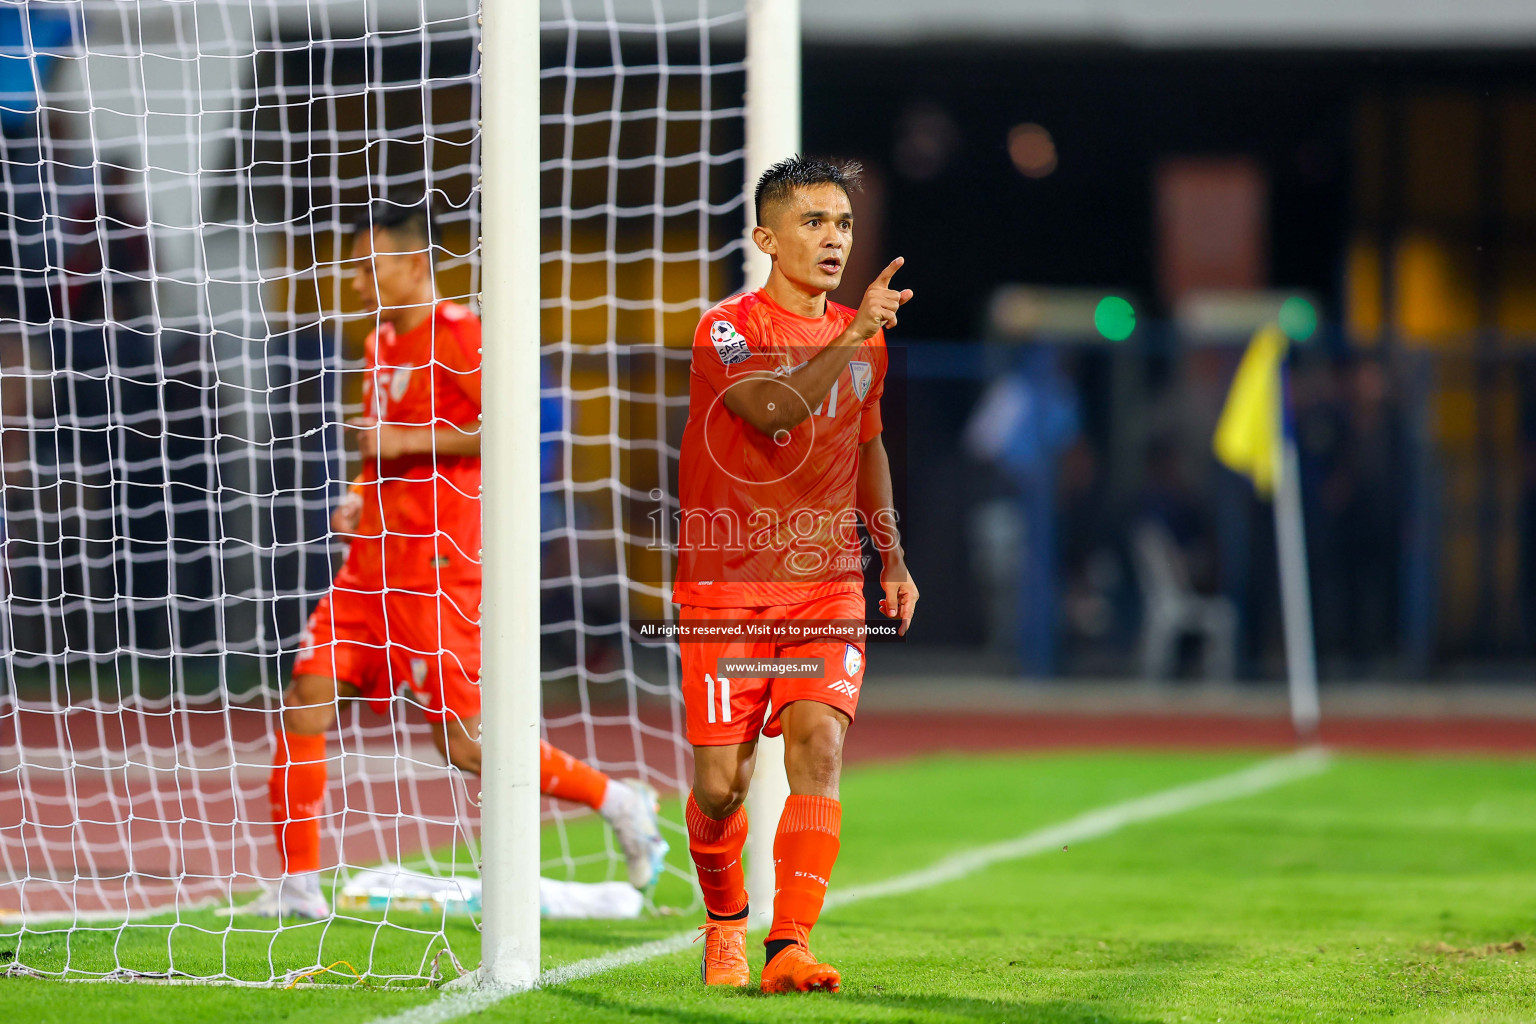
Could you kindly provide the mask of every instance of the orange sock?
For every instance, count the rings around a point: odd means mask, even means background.
[[[324,735],[303,735],[279,731],[269,787],[273,823],[286,874],[319,871],[320,847],[319,817],[323,809],[327,775]]]
[[[817,921],[824,902],[829,879],[839,851],[841,804],[836,798],[808,795],[792,795],[787,798],[774,843],[776,886],[773,923],[767,939],[793,941],[806,946],[808,933]]]
[[[609,780],[605,774],[581,761],[541,740],[540,751],[541,792],[554,797],[588,805],[594,809],[600,809],[606,794]]]
[[[685,809],[690,854],[695,863],[706,909],[712,917],[729,918],[739,915],[747,906],[747,895],[741,856],[747,833],[747,815],[740,807],[728,818],[721,820],[710,819],[700,810],[691,791]]]

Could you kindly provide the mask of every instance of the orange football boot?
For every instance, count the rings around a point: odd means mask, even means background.
[[[805,946],[797,944],[783,948],[763,970],[761,980],[761,990],[765,993],[782,993],[794,991],[823,991],[838,992],[840,985],[840,973],[832,966],[818,961]]]
[[[745,987],[750,983],[750,971],[746,950],[747,918],[736,920],[709,920],[700,927],[705,943],[701,966],[701,978],[706,985],[722,985]]]

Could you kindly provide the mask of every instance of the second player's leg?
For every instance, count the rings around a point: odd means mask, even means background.
[[[597,811],[613,828],[625,857],[628,879],[636,888],[646,890],[657,880],[669,847],[660,833],[658,820],[659,802],[653,789],[638,780],[618,781],[542,741],[540,745],[541,792],[582,803]],[[449,762],[464,772],[481,773],[480,715],[459,716],[450,712],[436,720],[429,720],[434,744]]]
[[[282,721],[269,786],[273,815],[286,875],[305,875],[304,886],[318,891],[317,875],[320,851],[319,818],[323,807],[327,778],[325,738],[337,718],[337,698],[359,696],[358,687],[318,674],[298,674],[292,680],[283,695]]]
[[[269,784],[272,819],[283,868],[282,883],[242,911],[271,916],[324,917],[330,913],[320,887],[320,823],[327,785],[326,735],[337,720],[337,699],[361,696],[367,687],[371,698],[386,695],[385,656],[374,629],[383,616],[382,587],[343,575],[315,608],[306,625],[303,644],[284,695]]]
[[[269,916],[297,915],[314,919],[330,914],[320,886],[320,816],[323,810],[327,779],[325,737],[337,718],[336,699],[360,695],[357,687],[317,673],[297,673],[284,692],[282,713],[269,783],[272,817],[285,878],[277,889],[264,895],[244,911]]]
[[[660,801],[655,789],[641,779],[616,779],[542,740],[540,744],[540,787],[543,794],[586,805],[599,813],[613,830],[623,852],[630,882],[637,889],[648,890],[659,877],[669,845],[661,835],[659,821]]]
[[[361,693],[356,686],[319,675],[296,675],[284,691],[282,719],[283,731],[293,735],[322,736],[328,732],[337,717],[337,699],[341,697],[357,697]]]

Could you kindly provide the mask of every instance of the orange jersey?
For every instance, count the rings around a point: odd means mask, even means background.
[[[357,486],[363,498],[362,515],[343,571],[352,583],[429,592],[444,584],[476,583],[480,580],[481,519],[480,512],[481,460],[477,457],[426,455],[365,461]],[[365,346],[364,415],[384,424],[419,427],[454,426],[473,430],[480,415],[481,323],[465,306],[442,300],[428,320],[402,336],[387,322],[369,337]]]
[[[829,301],[823,317],[805,318],[776,305],[762,289],[726,300],[706,313],[698,326],[692,350],[689,415],[682,439],[679,470],[680,516],[677,525],[679,564],[674,603],[720,608],[755,608],[790,605],[836,594],[862,593],[863,575],[855,516],[859,447],[882,432],[879,404],[888,362],[882,331],[864,343],[817,408],[792,430],[770,439],[729,411],[720,396],[745,377],[772,374],[789,381],[801,365],[818,354],[850,325],[856,311]],[[784,401],[804,402],[786,383]]]

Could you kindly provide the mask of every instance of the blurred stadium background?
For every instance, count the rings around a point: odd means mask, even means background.
[[[805,148],[859,158],[871,169],[850,284],[882,256],[906,255],[903,281],[918,293],[900,328],[910,375],[906,494],[912,567],[924,591],[922,622],[902,655],[874,659],[876,669],[1080,679],[1197,678],[1205,672],[1190,637],[1170,661],[1144,658],[1149,603],[1183,588],[1232,609],[1233,677],[1248,685],[1284,677],[1272,525],[1247,484],[1212,460],[1210,434],[1243,342],[1289,298],[1315,309],[1318,328],[1294,354],[1290,394],[1300,452],[1319,666],[1325,689],[1366,681],[1469,694],[1462,682],[1525,686],[1536,679],[1536,80],[1530,69],[1536,14],[1519,4],[1262,3],[959,3],[936,16],[917,3],[838,5],[836,13],[806,8]],[[1092,312],[1111,294],[1134,307],[1134,331],[1096,329]]]
[[[1283,316],[1297,341],[1289,366],[1326,741],[1343,746],[1530,752],[1536,733],[1536,6],[1504,0],[1288,0],[948,0],[845,0],[803,6],[803,150],[865,164],[846,303],[896,254],[917,297],[903,314],[886,417],[910,563],[924,598],[906,644],[874,651],[851,760],[985,748],[1291,745],[1276,548],[1270,506],[1212,456],[1212,433],[1238,361],[1256,328]],[[478,293],[477,30],[468,0],[335,0],[322,24],[292,15],[304,3],[0,3],[0,98],[8,285],[0,286],[6,688],[43,709],[131,693],[172,706],[271,710],[309,603],[327,586],[335,553],[325,520],[345,464],[338,421],[355,407],[363,327],[337,261],[340,224],[384,181],[437,189],[445,296]],[[740,4],[657,0],[656,12],[734,8],[707,41],[677,33],[666,58],[709,73],[618,77],[603,69],[646,65],[646,44],[590,32],[546,36],[545,239],[545,714],[551,738],[598,762],[678,788],[687,773],[665,656],[624,641],[625,618],[659,614],[668,568],[645,544],[645,513],[615,495],[663,483],[668,459],[613,458],[613,438],[677,437],[685,352],[700,310],[743,282]],[[1157,759],[1108,754],[1073,800],[1041,804],[1062,819],[1161,778]],[[268,754],[265,719],[210,722],[208,748],[234,735],[256,793]],[[612,860],[599,829],[578,821],[545,860],[606,871]],[[24,729],[0,719],[0,771],[27,767]],[[131,731],[81,742],[168,749],[200,739]],[[105,50],[139,41],[153,54],[130,66],[82,48],[84,24]],[[1359,815],[1399,784],[1386,771],[1347,793]],[[140,108],[82,104],[86,84],[144,98]],[[571,959],[605,948],[585,933],[545,930]],[[1511,762],[1502,797],[1518,823],[1528,788]],[[873,880],[908,864],[848,859],[848,877]],[[1044,793],[1063,778],[1044,760],[1015,770]],[[547,18],[605,9],[597,0],[546,0]],[[1409,819],[1383,832],[1392,851],[1423,839]],[[60,830],[78,819],[79,792],[59,792]],[[605,343],[661,355],[617,366]],[[976,806],[990,805],[991,770],[977,760]],[[1225,753],[1168,774],[1201,778]],[[7,814],[24,802],[20,783],[0,798]],[[201,56],[178,60],[175,47],[196,36]],[[1466,809],[1453,779],[1445,819]],[[652,205],[699,208],[659,218]]]
[[[940,16],[918,0],[850,1],[803,9],[804,149],[866,164],[857,246],[841,299],[852,303],[879,260],[906,255],[903,280],[919,294],[899,332],[907,351],[905,495],[912,564],[925,596],[920,624],[899,656],[877,657],[877,673],[1016,679],[1235,681],[1251,696],[1284,676],[1272,526],[1247,484],[1211,459],[1209,437],[1243,342],[1288,299],[1317,325],[1293,358],[1292,403],[1300,451],[1319,667],[1326,688],[1367,681],[1447,696],[1484,683],[1503,696],[1536,678],[1536,71],[1536,12],[1521,3],[1251,3],[954,0]],[[318,313],[346,309],[351,298],[333,275],[333,223],[304,215],[362,200],[370,173],[408,180],[430,163],[446,204],[444,293],[472,293],[467,126],[456,144],[410,142],[424,115],[416,89],[389,89],[421,75],[421,51],[388,46],[388,25],[436,18],[430,114],[439,124],[467,121],[470,36],[457,3],[335,4],[327,68],[281,46],[245,80],[235,61],[200,61],[201,117],[249,141],[238,161],[194,149],[133,161],[154,127],[194,112],[174,106],[188,66],[155,63],[148,134],[133,117],[52,107],[48,150],[40,151],[30,68],[6,60],[8,211],[15,265],[28,268],[3,295],[7,323],[33,323],[72,273],[75,305],[108,302],[130,327],[157,311],[161,336],[121,335],[142,362],[173,361],[204,301],[213,307],[215,353],[251,328],[222,318],[219,267],[284,263],[266,295],[303,366],[361,342],[320,329]],[[655,317],[643,304],[738,288],[737,261],[552,262],[547,286],[580,301],[586,275],[593,298],[574,314],[549,309],[549,330],[577,344],[614,332],[625,341],[680,343],[692,325],[688,309]],[[34,42],[62,58],[38,63],[45,94],[76,91],[88,67],[100,88],[111,63],[70,59],[69,5],[32,4]],[[1169,655],[1148,654],[1149,606],[1163,599],[1196,603],[1215,627],[1173,639]],[[571,178],[570,204],[649,195],[644,169]],[[378,105],[353,111],[301,85],[366,75],[382,83]],[[327,574],[294,544],[260,589],[276,593]],[[309,153],[293,148],[308,132],[336,140],[365,119],[393,142]],[[144,38],[186,30],[189,4],[145,4]],[[7,433],[6,475],[20,482],[33,467],[18,433]],[[178,585],[214,596],[212,563],[179,567]],[[87,372],[105,349],[76,332],[65,355]],[[279,541],[324,534],[323,509],[317,504]],[[679,250],[730,246],[732,232],[704,239],[680,225]],[[175,266],[213,271],[205,298],[176,278]],[[581,83],[574,102],[608,103],[608,84],[598,76]],[[280,634],[296,627],[299,606],[277,599],[271,619]],[[727,203],[736,164],[715,168],[712,202]],[[609,245],[578,222],[566,252]],[[106,254],[106,286],[85,296],[80,282]],[[576,62],[607,63],[606,42],[588,37]],[[271,24],[222,31],[292,33],[277,4]],[[18,6],[6,4],[6,45],[20,46]],[[681,154],[700,145],[682,125],[668,140]],[[90,146],[130,157],[93,170]],[[106,394],[73,393],[87,420]],[[1094,318],[1108,296],[1125,300],[1118,318]],[[346,45],[366,21],[385,41]],[[85,429],[77,457],[103,466]],[[8,387],[6,416],[21,416],[25,397]],[[3,331],[12,365],[26,331]],[[28,182],[39,162],[69,169]],[[229,95],[227,109],[206,108],[209,90]],[[725,95],[741,84],[720,73],[712,86]],[[740,146],[723,124],[716,152]],[[97,189],[112,209],[93,221]],[[101,249],[98,224],[119,224]],[[232,295],[228,311],[262,304]],[[168,628],[154,611],[141,628]]]

